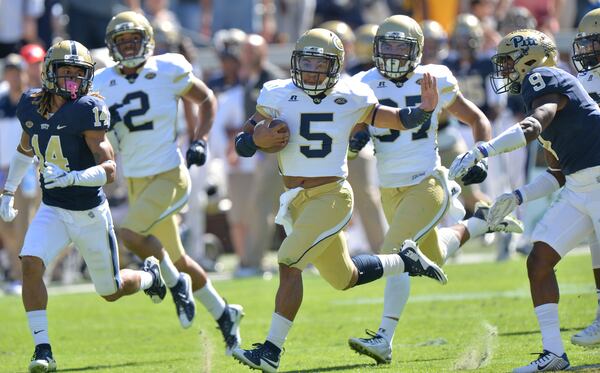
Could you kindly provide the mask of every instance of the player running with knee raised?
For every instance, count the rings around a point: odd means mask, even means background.
[[[123,165],[123,172],[127,179],[129,198],[129,212],[118,232],[126,247],[142,258],[155,255],[160,261],[162,275],[171,292],[182,327],[187,328],[191,326],[195,313],[195,305],[192,293],[207,309],[217,322],[225,340],[227,355],[240,343],[239,324],[243,315],[243,308],[238,305],[228,305],[216,291],[201,266],[185,253],[180,237],[176,214],[187,203],[191,185],[189,174],[177,144],[177,110],[180,97],[200,107],[201,121],[195,132],[196,137],[186,155],[188,165],[203,165],[206,160],[206,141],[214,116],[216,101],[210,89],[193,74],[191,64],[180,54],[168,53],[152,57],[154,46],[153,29],[143,15],[129,11],[120,13],[112,18],[106,29],[106,41],[110,54],[118,65],[98,71],[95,86],[105,97],[111,113],[111,124]]]
[[[352,189],[347,181],[347,154],[350,132],[357,123],[368,123],[377,127],[391,128],[399,131],[417,128],[427,122],[438,101],[435,77],[424,73],[421,88],[422,104],[418,107],[400,109],[379,105],[371,89],[366,85],[350,78],[340,78],[345,55],[341,40],[333,33],[324,29],[311,29],[300,37],[292,54],[291,79],[270,81],[264,85],[257,102],[257,111],[244,126],[244,131],[236,137],[236,149],[241,156],[250,157],[259,149],[286,145],[279,153],[279,165],[287,191],[281,197],[281,204],[277,219],[286,228],[287,236],[278,251],[280,281],[270,328],[266,341],[249,350],[236,349],[233,356],[247,366],[269,372],[277,371],[284,342],[302,302],[302,272],[310,262],[319,270],[321,276],[336,289],[343,290],[388,276],[406,272],[412,275],[427,276],[446,284],[446,277],[442,270],[410,243],[396,254],[349,256],[343,229],[351,217],[353,205]],[[273,118],[279,118],[288,124],[289,132],[281,131],[284,124],[277,124],[270,129],[266,124]]]
[[[372,138],[375,147],[382,204],[390,228],[386,234],[381,252],[391,254],[407,240],[415,240],[425,255],[440,266],[468,240],[492,231],[523,232],[521,223],[510,217],[493,226],[488,226],[485,217],[489,206],[478,205],[473,217],[449,228],[437,228],[438,224],[446,214],[455,215],[455,223],[464,217],[464,210],[457,200],[460,188],[456,183],[447,181],[447,170],[441,166],[437,143],[438,117],[443,109],[471,127],[476,141],[489,141],[491,131],[488,119],[475,105],[460,93],[456,79],[446,66],[432,64],[420,65],[425,37],[419,25],[412,17],[397,15],[388,18],[379,26],[374,41],[374,58],[376,67],[353,77],[370,86],[381,104],[397,107],[421,103],[420,86],[427,72],[436,78],[440,99],[432,114],[431,119],[417,129],[403,132],[363,125],[354,133],[350,143],[350,150],[356,152]],[[392,341],[401,314],[408,300],[410,281],[407,273],[387,277],[382,318],[377,333],[367,330],[368,338],[351,338],[348,343],[352,349],[374,359],[379,363],[390,363],[392,358]],[[483,160],[469,170],[462,180],[465,185],[482,182],[487,175],[487,163]]]

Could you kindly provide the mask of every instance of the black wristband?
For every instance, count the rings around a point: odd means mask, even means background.
[[[431,118],[433,111],[425,111],[419,107],[407,107],[399,110],[398,114],[403,126],[407,129],[411,129],[416,128],[424,124]]]
[[[243,132],[241,132],[236,136],[235,141],[235,147],[236,151],[240,156],[245,157],[249,157],[253,156],[258,148],[253,140],[252,134]]]

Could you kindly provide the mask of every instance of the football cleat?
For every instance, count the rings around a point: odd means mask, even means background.
[[[365,332],[370,336],[367,338],[350,338],[348,341],[350,348],[360,354],[368,356],[374,359],[379,364],[389,364],[392,359],[392,347],[382,335],[367,329]]]
[[[518,219],[511,215],[507,215],[497,224],[493,225],[488,225],[488,233],[496,232],[513,233],[523,233],[524,229],[523,223]],[[475,206],[475,211],[472,217],[488,222],[488,214],[491,206],[483,202],[477,202]]]
[[[513,369],[513,373],[532,373],[542,371],[551,371],[566,370],[571,366],[565,352],[561,357],[549,351],[545,350],[539,354],[539,357],[528,365]]]
[[[53,358],[51,348],[49,344],[40,344],[35,347],[35,350],[30,362],[29,367],[29,372],[33,373],[52,372],[56,371],[57,367],[56,362]]]
[[[595,345],[600,344],[600,319],[596,319],[587,327],[581,331],[571,337],[571,342],[576,345],[585,346],[591,346]]]
[[[243,307],[240,305],[233,304],[231,305],[227,305],[221,317],[217,320],[218,326],[224,338],[226,345],[226,355],[231,356],[234,349],[238,348],[241,344],[240,327],[241,320],[244,316]]]
[[[281,352],[279,348],[269,341],[265,341],[265,344],[257,343],[253,344],[254,348],[250,350],[246,350],[238,348],[233,351],[233,357],[241,363],[253,369],[261,370],[264,372],[274,373],[278,370]]]
[[[442,269],[423,254],[414,241],[406,240],[403,244],[401,250],[398,254],[403,260],[405,267],[405,272],[412,276],[424,276],[429,277],[443,284],[447,284],[447,278]]]
[[[195,314],[195,304],[192,293],[192,286],[191,277],[186,273],[182,272],[175,286],[170,289],[179,319],[180,323],[183,328],[189,328],[192,324]]]
[[[160,303],[165,298],[166,294],[166,286],[161,276],[159,263],[155,257],[149,257],[144,260],[144,262],[142,270],[149,273],[153,276],[153,282],[150,288],[144,290],[144,293],[150,297],[154,303]]]

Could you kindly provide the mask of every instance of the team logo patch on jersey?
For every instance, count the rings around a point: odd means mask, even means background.
[[[40,127],[41,127],[41,129],[47,130],[49,128],[49,124],[46,123],[42,123]]]
[[[336,104],[341,105],[345,104],[349,101],[343,97],[339,97],[334,100],[334,101]]]
[[[144,75],[145,78],[151,80],[149,79],[153,79],[155,78],[157,74],[153,72],[150,72]]]
[[[289,99],[288,101],[294,101],[292,102],[298,101],[297,96],[298,95],[292,95]]]
[[[32,121],[27,121],[26,120],[25,125],[27,128],[32,128],[34,124]]]
[[[384,81],[380,81],[378,84],[377,88],[385,88],[386,86],[386,82]]]

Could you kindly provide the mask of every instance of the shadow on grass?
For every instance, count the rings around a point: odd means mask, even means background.
[[[128,362],[117,364],[92,365],[88,366],[62,369],[59,369],[60,372],[73,372],[94,371],[115,368],[135,367],[139,367],[149,365],[157,366],[155,365],[163,362],[164,364],[165,360],[160,360],[158,361],[146,361],[132,362]],[[169,359],[169,362],[180,361],[185,359]]]
[[[572,366],[568,369],[571,371],[582,371],[589,370],[598,371],[600,368],[600,364],[590,364],[588,365],[575,366],[571,365]]]
[[[351,369],[364,368],[372,368],[378,366],[373,363],[364,363],[362,364],[352,364],[340,366],[325,367],[319,368],[299,370],[288,370],[281,373],[308,373],[329,372],[338,371]]]
[[[498,333],[498,336],[503,337],[510,336],[531,335],[536,334],[540,334],[539,328],[535,330],[525,331],[508,332],[502,333]],[[574,331],[578,331],[585,328],[587,326],[581,326],[583,327],[564,328],[560,328],[560,331],[563,332]]]

